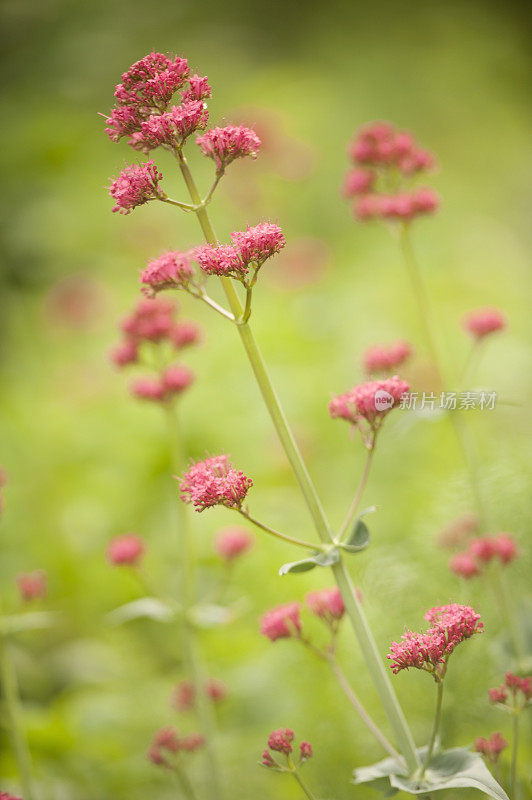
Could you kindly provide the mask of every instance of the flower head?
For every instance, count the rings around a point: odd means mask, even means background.
[[[122,329],[127,337],[137,342],[144,340],[158,342],[168,337],[174,325],[174,318],[176,310],[176,306],[173,302],[163,298],[156,297],[151,299],[144,298],[138,302],[133,312],[124,318],[121,324]]]
[[[112,211],[128,214],[136,207],[154,199],[162,197],[162,193],[159,187],[159,182],[163,176],[158,170],[154,162],[150,160],[143,164],[129,165],[114,179],[109,189],[109,193],[116,203]]]
[[[481,573],[480,567],[473,556],[468,552],[455,554],[450,560],[449,567],[452,572],[466,579],[477,576]]]
[[[201,747],[204,743],[204,738],[199,734],[192,734],[185,736],[180,736],[176,728],[172,727],[165,727],[156,732],[154,736],[150,747],[148,751],[148,757],[153,764],[171,768],[177,754],[181,752],[191,752]]]
[[[107,550],[107,557],[109,562],[114,565],[120,565],[137,566],[144,555],[146,547],[144,540],[140,537],[134,534],[127,534],[114,538],[109,544]]]
[[[409,390],[409,385],[398,377],[394,377],[382,380],[368,382],[354,387],[350,391],[334,397],[329,404],[329,410],[331,418],[342,418],[356,426],[364,419],[372,429],[376,431],[389,411],[398,405],[401,399]]]
[[[197,512],[216,505],[222,505],[231,508],[240,508],[253,481],[240,470],[235,469],[229,461],[228,455],[223,454],[193,463],[189,470],[180,481],[181,498],[184,502],[195,505]]]
[[[294,748],[293,743],[295,736],[294,731],[289,728],[280,728],[272,732],[268,739],[268,746],[263,752],[261,762],[263,766],[283,771],[283,767],[273,758],[272,753],[279,753],[283,755],[287,763],[291,764],[290,758]],[[313,752],[312,746],[308,741],[302,740],[299,746],[299,756],[298,765],[302,765],[306,761],[313,757]]]
[[[489,738],[479,737],[475,740],[474,746],[474,750],[485,755],[488,760],[493,763],[497,763],[501,752],[508,747],[508,743],[504,738],[500,732],[493,732]]]
[[[320,590],[308,593],[305,599],[306,605],[312,613],[325,621],[329,624],[339,621],[343,616],[345,612],[345,608],[341,594],[338,588],[334,587],[333,588]]]
[[[130,389],[132,394],[139,399],[157,402],[165,400],[166,396],[166,390],[161,380],[157,378],[141,378],[132,382]]]
[[[260,620],[260,633],[268,638],[273,642],[280,638],[287,638],[297,636],[301,630],[300,609],[300,604],[296,602],[292,602],[286,604],[280,605],[264,613]]]
[[[22,800],[22,798],[13,796],[9,793],[0,792],[0,800]]]
[[[35,571],[18,575],[16,581],[21,598],[27,602],[45,597],[47,593],[47,578],[46,573],[42,570],[35,570]]]
[[[190,711],[195,706],[195,691],[194,684],[188,680],[181,680],[174,688],[171,699],[171,704],[174,709],[180,712]]]
[[[187,367],[180,365],[174,365],[167,368],[162,375],[161,381],[164,391],[166,399],[172,396],[180,394],[188,388],[194,382],[194,373]]]
[[[220,531],[215,540],[214,547],[218,555],[224,560],[229,562],[248,551],[252,546],[254,540],[252,536],[245,528],[239,527],[229,527]]]
[[[254,227],[247,226],[246,231],[234,231],[231,235],[233,244],[237,249],[242,260],[247,265],[254,263],[258,269],[269,258],[278,253],[285,245],[285,239],[280,227],[273,223],[261,223]]]
[[[290,728],[281,729],[276,730],[271,733],[268,739],[268,746],[272,751],[283,753],[287,755],[291,753],[293,749],[291,743],[293,741],[295,734]]]
[[[191,254],[187,252],[173,251],[168,251],[157,258],[150,261],[146,267],[141,273],[140,278],[140,282],[148,287],[154,293],[163,289],[176,288],[186,288],[194,277],[195,272],[191,262]]]
[[[205,128],[208,121],[208,112],[201,100],[187,100],[178,106],[172,106],[169,110],[162,113],[150,115],[148,119],[142,122],[139,131],[132,134],[128,142],[134,149],[147,153],[151,150],[163,145],[171,147],[181,147],[189,136],[199,129]]]
[[[312,745],[308,742],[304,740],[300,744],[300,757],[301,761],[305,761],[310,759],[313,755],[313,750]]]
[[[220,276],[231,277],[240,280],[247,274],[248,268],[241,258],[238,249],[233,245],[220,244],[218,245],[206,245],[195,248],[193,252],[193,256],[199,264],[202,270],[208,274],[215,274]]]
[[[503,684],[502,686],[492,688],[488,690],[488,694],[490,703],[495,704],[505,704],[507,699],[508,695],[506,688]]]
[[[135,341],[128,339],[114,346],[110,352],[110,359],[116,366],[120,368],[133,363],[136,363],[138,359],[138,346]]]
[[[189,75],[189,67],[186,59],[178,57],[172,58],[156,52],[152,52],[133,64],[122,76],[122,82],[115,87],[115,96],[120,105],[131,105],[141,110],[164,106],[169,102],[173,94],[183,86]]]
[[[206,76],[199,76],[198,74],[194,74],[188,78],[189,88],[182,93],[182,99],[184,102],[189,101],[198,101],[210,98],[212,94],[212,90],[208,83],[208,80]]]
[[[505,676],[505,685],[516,699],[521,695],[525,703],[532,698],[532,677],[521,677],[511,672],[507,672]]]
[[[348,199],[357,195],[363,195],[369,192],[375,181],[376,177],[376,173],[371,170],[358,168],[349,170],[345,176],[342,191],[343,196]]]
[[[205,685],[205,693],[209,699],[216,703],[224,700],[227,696],[227,687],[223,681],[215,678],[210,678]]]
[[[175,324],[170,331],[169,338],[176,349],[181,349],[188,346],[199,344],[202,340],[202,335],[203,335],[201,327],[194,322],[190,321],[180,321]]]
[[[477,339],[481,339],[490,334],[504,329],[507,325],[506,319],[503,313],[497,308],[486,308],[473,311],[466,315],[463,320],[463,328]]]
[[[384,372],[390,371],[404,363],[412,354],[412,349],[409,343],[405,341],[398,341],[386,346],[375,345],[369,348],[365,351],[363,358],[364,369],[369,373]]]
[[[142,122],[142,118],[135,107],[125,105],[114,108],[106,119],[107,125],[105,131],[113,142],[118,142],[122,137],[131,135],[139,130]]]
[[[221,172],[235,159],[248,156],[256,159],[261,146],[261,142],[255,131],[247,127],[230,125],[223,128],[216,127],[197,137],[196,141],[201,151],[204,155],[213,159],[216,165],[217,171]]]

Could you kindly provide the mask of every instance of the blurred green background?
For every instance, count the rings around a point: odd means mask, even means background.
[[[112,104],[114,85],[128,65],[153,49],[184,55],[212,83],[211,124],[242,120],[256,124],[266,142],[261,158],[232,166],[211,207],[219,237],[262,218],[275,219],[289,240],[285,254],[263,270],[253,314],[254,328],[331,520],[340,524],[362,468],[363,448],[344,423],[329,421],[326,402],[361,378],[359,356],[367,345],[402,337],[413,341],[419,354],[404,375],[420,388],[430,383],[420,327],[396,245],[383,226],[357,225],[339,196],[347,143],[357,125],[383,118],[414,131],[423,145],[436,152],[442,169],[431,182],[443,196],[442,213],[415,226],[415,241],[432,302],[434,322],[452,384],[469,348],[459,320],[469,308],[495,303],[508,313],[510,329],[490,342],[475,381],[515,404],[468,416],[478,455],[491,531],[509,530],[518,538],[525,556],[511,568],[511,587],[522,596],[530,573],[529,420],[525,413],[531,390],[529,298],[531,136],[527,18],[520,5],[479,2],[286,3],[282,8],[247,2],[3,0],[2,259],[0,277],[0,463],[10,474],[1,534],[0,578],[4,606],[15,606],[14,576],[40,566],[48,571],[50,590],[46,606],[63,612],[57,630],[20,637],[17,653],[28,731],[43,800],[168,799],[176,794],[165,772],[150,766],[144,755],[154,729],[176,721],[186,731],[194,721],[176,719],[167,699],[181,668],[175,627],[145,621],[112,629],[106,612],[139,594],[130,576],[105,564],[107,539],[130,529],[149,540],[147,570],[153,584],[174,590],[177,560],[171,513],[175,492],[160,411],[128,397],[126,377],[110,369],[106,352],[116,338],[116,322],[138,297],[138,269],[167,247],[185,248],[200,242],[196,219],[154,203],[125,216],[113,215],[105,187],[132,153],[106,139],[102,117]],[[487,704],[486,689],[499,682],[507,663],[500,655],[498,601],[480,581],[463,585],[447,571],[448,553],[436,547],[436,531],[472,504],[465,467],[448,421],[415,421],[399,414],[387,422],[364,501],[382,506],[372,520],[373,545],[351,563],[382,653],[406,626],[419,628],[425,608],[452,600],[471,602],[483,614],[487,633],[462,648],[449,675],[443,736],[448,745],[465,745],[507,725]],[[237,569],[231,597],[243,603],[237,622],[202,634],[202,649],[212,675],[225,680],[231,693],[217,720],[228,797],[296,798],[296,783],[255,766],[271,728],[288,725],[315,745],[315,759],[304,769],[319,798],[372,797],[369,791],[348,786],[351,768],[381,758],[324,668],[293,642],[271,644],[258,635],[257,618],[267,608],[329,582],[326,572],[278,578],[278,566],[298,553],[262,537]],[[189,456],[225,450],[256,482],[250,498],[254,515],[304,538],[311,536],[310,522],[232,328],[184,296],[183,316],[199,320],[207,330],[205,346],[185,356],[199,378],[182,403]],[[404,673],[393,679],[418,743],[428,738],[434,688],[428,676]],[[234,522],[229,512],[214,510],[193,519],[205,590],[218,578],[211,540],[219,527]],[[348,626],[341,637],[342,662],[377,720],[384,717]],[[1,732],[0,789],[19,789],[6,737]],[[156,156],[172,195],[186,199],[172,160]],[[208,187],[211,168],[194,153],[191,162],[202,186]],[[201,787],[202,758],[197,754],[190,769]]]

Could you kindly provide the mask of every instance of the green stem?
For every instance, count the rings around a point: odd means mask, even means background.
[[[514,710],[513,721],[513,732],[512,751],[511,762],[510,785],[510,796],[511,800],[518,800],[517,791],[517,768],[519,739],[519,711]]]
[[[504,623],[505,623],[511,639],[515,657],[519,668],[524,669],[525,646],[523,641],[521,629],[517,622],[514,608],[510,598],[508,588],[503,576],[501,567],[497,566],[490,574],[493,589]]]
[[[182,636],[184,655],[187,670],[194,687],[199,724],[205,740],[206,771],[210,788],[209,797],[215,800],[222,797],[219,763],[214,741],[215,722],[211,705],[204,692],[205,674],[197,652],[194,629],[191,625],[187,612],[195,603],[195,561],[191,538],[188,512],[184,504],[177,498],[176,509],[180,542],[181,590],[183,608],[182,621]],[[184,470],[185,460],[179,428],[179,422],[176,405],[170,404],[166,406],[168,434],[171,447],[173,472],[178,475]]]
[[[337,540],[341,541],[352,522],[354,518],[360,502],[368,480],[372,462],[374,450],[374,446],[367,450],[366,461],[361,479],[350,508],[337,536]]]
[[[242,509],[236,509],[243,517],[260,529],[282,540],[294,545],[308,549],[315,550],[317,549],[315,544],[306,542],[282,533],[270,527],[254,518],[246,511]]]
[[[196,794],[188,776],[184,770],[180,767],[175,767],[174,772],[177,781],[181,789],[183,794],[190,800],[196,800]]]
[[[315,796],[303,780],[299,772],[295,768],[291,773],[302,790],[306,796],[310,800],[316,800]]]
[[[431,734],[425,759],[423,765],[421,778],[427,769],[432,757],[441,721],[441,716],[443,696],[443,692],[444,684],[442,679],[437,684],[437,696],[435,714]]]
[[[7,724],[24,797],[24,800],[35,800],[36,796],[33,779],[31,758],[24,732],[21,716],[21,703],[17,678],[10,650],[10,643],[7,636],[0,634],[0,676],[3,692]]]
[[[332,568],[352,625],[358,640],[371,676],[376,686],[381,702],[388,717],[399,747],[410,770],[414,771],[420,766],[411,734],[382,661],[375,641],[344,564],[340,559]],[[239,333],[264,401],[309,510],[322,543],[332,543],[332,536],[324,511],[269,377],[264,360],[256,343],[248,322],[237,326]],[[178,162],[193,203],[198,202],[199,194],[184,155],[178,152]],[[227,278],[220,278],[235,318],[241,318],[242,306],[231,280]],[[214,244],[217,240],[206,209],[202,207],[195,212],[207,242]]]

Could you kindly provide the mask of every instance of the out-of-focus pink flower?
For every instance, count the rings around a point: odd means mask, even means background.
[[[365,352],[363,358],[364,369],[369,373],[372,373],[391,370],[405,362],[412,354],[412,347],[408,342],[401,340],[388,345],[376,345],[368,348]]]
[[[507,672],[505,676],[505,682],[500,686],[489,689],[488,695],[490,703],[506,705],[514,710],[518,710],[528,704],[532,696],[532,676],[522,677],[511,672]],[[509,702],[509,695],[513,699]]]
[[[278,253],[285,245],[285,239],[280,227],[273,223],[262,223],[252,227],[248,226],[245,231],[234,231],[231,235],[232,242],[237,249],[243,262],[246,266],[252,263],[258,268],[269,258]]]
[[[495,555],[504,565],[516,559],[519,555],[519,550],[513,537],[507,533],[500,533],[492,538],[492,544]]]
[[[188,388],[194,382],[194,373],[187,367],[180,365],[174,365],[167,368],[162,375],[162,384],[164,389],[165,397],[174,396],[180,394]]]
[[[431,213],[437,210],[440,204],[440,196],[432,189],[425,186],[414,191],[412,195],[413,207],[415,213],[420,214]]]
[[[455,554],[450,560],[449,567],[452,572],[466,579],[477,576],[481,573],[481,571],[474,557],[468,552]]]
[[[378,428],[389,411],[398,406],[401,398],[409,392],[410,386],[396,375],[394,377],[382,380],[367,382],[354,387],[346,393],[334,397],[329,404],[329,411],[332,418],[342,418],[356,426],[363,418],[374,429]]]
[[[188,752],[192,752],[202,747],[205,743],[205,739],[201,734],[197,733],[193,733],[183,737],[179,742],[179,746],[181,750]]]
[[[193,256],[199,264],[202,270],[208,274],[215,274],[220,276],[231,277],[240,280],[247,274],[248,268],[241,258],[238,249],[233,245],[220,244],[218,245],[206,245],[195,248],[193,252]]]
[[[482,537],[478,537],[472,540],[469,546],[468,552],[477,559],[482,562],[487,563],[491,561],[495,555],[495,551],[493,545],[493,541],[491,537],[486,536]]]
[[[304,740],[300,744],[300,755],[301,761],[306,761],[313,757],[313,749],[311,744]]]
[[[47,593],[47,578],[46,573],[42,570],[35,570],[35,571],[18,575],[16,581],[21,598],[27,602],[45,597]]]
[[[171,704],[174,709],[180,712],[185,712],[190,710],[194,707],[195,701],[195,691],[193,683],[188,680],[181,680],[174,688],[171,699]]]
[[[507,672],[505,676],[505,684],[515,697],[520,693],[524,696],[525,703],[532,697],[532,677],[521,677],[511,672]]]
[[[109,189],[109,193],[116,203],[111,211],[128,214],[136,207],[154,199],[162,197],[162,193],[159,187],[159,182],[163,176],[158,170],[154,162],[150,160],[141,165],[128,165],[113,181]]]
[[[197,73],[188,78],[189,88],[182,93],[182,101],[198,101],[210,98],[212,95],[212,90],[208,83],[208,79],[207,76],[199,76]]]
[[[261,762],[262,766],[269,768],[278,766],[274,759],[272,757],[267,748],[262,752]]]
[[[18,797],[16,797],[8,793],[0,792],[0,800],[22,800],[22,798]]]
[[[229,461],[228,455],[222,454],[194,463],[180,481],[181,498],[184,502],[193,504],[198,512],[216,505],[223,505],[230,508],[240,508],[253,481],[240,470],[235,469]]]
[[[376,194],[367,194],[360,197],[356,202],[354,206],[354,214],[359,220],[363,221],[376,218],[380,216],[382,212],[382,201],[380,196]]]
[[[248,156],[256,159],[261,146],[261,141],[253,129],[243,126],[230,125],[223,128],[216,127],[197,137],[196,141],[202,153],[214,160],[218,172],[222,172],[234,159]]]
[[[479,527],[479,520],[478,515],[469,512],[465,512],[454,519],[443,528],[438,536],[438,544],[442,547],[454,548],[464,544]]]
[[[156,732],[154,736],[150,747],[148,751],[148,757],[154,764],[169,767],[173,764],[167,760],[168,753],[171,757],[180,752],[192,752],[204,745],[204,737],[197,733],[190,734],[185,736],[180,736],[176,728],[172,727],[165,727]]]
[[[145,340],[157,342],[168,337],[174,325],[174,318],[177,308],[175,303],[165,298],[155,297],[150,299],[144,298],[138,302],[132,313],[123,319],[121,327],[126,336],[137,341]]]
[[[490,703],[495,704],[499,703],[503,705],[506,701],[508,696],[506,689],[507,688],[503,685],[499,687],[489,688],[488,693]]]
[[[134,534],[127,534],[115,538],[110,542],[107,548],[107,557],[109,562],[114,565],[122,565],[137,566],[145,552],[146,546],[144,540],[140,537]]]
[[[136,342],[132,340],[126,340],[114,346],[110,352],[110,360],[118,367],[122,367],[137,362],[138,358],[138,347]]]
[[[139,399],[157,402],[163,401],[166,396],[166,390],[161,380],[156,378],[140,378],[134,381],[133,381],[130,388],[133,395]]]
[[[477,339],[481,339],[486,336],[497,331],[502,330],[507,327],[507,321],[503,313],[498,308],[483,308],[469,313],[463,319],[463,327]]]
[[[191,253],[187,252],[174,251],[170,251],[149,262],[145,269],[141,273],[140,278],[140,282],[150,288],[153,293],[164,289],[179,288],[186,288],[194,277],[195,271],[191,263]]]
[[[357,133],[349,148],[349,155],[355,162],[377,166],[398,167],[402,173],[408,174],[429,169],[434,165],[435,159],[429,152],[420,148],[412,134],[408,132],[398,130],[388,123],[379,122],[367,125],[360,129]]]
[[[306,604],[311,612],[315,615],[321,618],[330,624],[341,619],[345,612],[345,608],[341,594],[337,587],[315,591],[308,593],[305,599]]]
[[[366,194],[372,188],[376,175],[372,170],[362,169],[352,169],[346,173],[342,190],[342,195],[348,199],[360,194]]]
[[[301,629],[300,610],[300,605],[297,601],[280,605],[264,613],[260,620],[260,632],[273,642],[280,638],[287,638],[299,635]]]
[[[228,693],[226,684],[221,680],[214,678],[210,678],[205,685],[205,694],[215,703],[223,701],[227,696]]]
[[[497,763],[501,752],[508,747],[508,743],[504,738],[500,732],[495,732],[490,735],[489,739],[482,737],[478,737],[475,741],[474,746],[474,750],[485,755],[490,762]]]
[[[277,729],[271,733],[268,739],[268,747],[272,750],[287,755],[291,753],[293,749],[291,743],[293,741],[295,734],[291,729],[286,728],[284,729]]]
[[[205,128],[208,121],[208,112],[201,100],[187,100],[178,106],[172,106],[169,110],[159,114],[150,115],[148,119],[142,122],[140,131],[133,133],[127,143],[135,149],[145,153],[162,145],[166,145],[173,148],[182,146],[188,137],[199,129]]]
[[[254,540],[251,534],[245,528],[239,527],[229,527],[220,531],[215,540],[214,549],[220,557],[229,562],[248,551],[252,547]]]
[[[170,331],[169,338],[175,347],[179,349],[192,345],[199,344],[202,340],[203,336],[203,332],[201,328],[197,323],[189,321],[180,321],[175,324]]]

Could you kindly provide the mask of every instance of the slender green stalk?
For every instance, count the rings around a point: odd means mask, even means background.
[[[195,561],[191,538],[188,513],[184,504],[177,497],[176,508],[180,543],[181,591],[183,608],[182,621],[182,637],[184,656],[187,670],[195,689],[195,697],[200,728],[205,740],[206,773],[208,777],[209,793],[209,800],[218,800],[222,795],[219,764],[214,741],[215,723],[212,707],[204,693],[205,674],[196,649],[195,634],[186,611],[195,603]],[[186,465],[179,430],[179,423],[176,404],[167,404],[166,410],[169,440],[171,447],[173,469],[178,476]]]
[[[293,770],[291,773],[302,790],[309,800],[316,800],[315,796],[303,780],[298,770]]]
[[[337,540],[341,541],[353,521],[368,480],[375,448],[373,447],[367,450],[367,452],[365,464],[362,476],[351,505],[338,534]]]
[[[308,549],[316,550],[316,545],[290,536],[280,532],[261,522],[251,516],[248,512],[243,509],[236,509],[243,517],[263,531],[280,539],[294,545]]]
[[[513,731],[512,752],[511,761],[510,784],[510,796],[511,800],[518,800],[517,769],[519,742],[519,735],[520,729],[519,720],[520,714],[518,710],[514,710],[513,719]]]
[[[509,595],[508,588],[503,576],[501,568],[497,565],[494,570],[489,572],[490,577],[493,590],[501,615],[506,626],[511,640],[517,664],[521,667],[524,663],[525,651],[525,646],[522,631],[517,622],[515,611]]]
[[[333,567],[333,573],[343,597],[344,603],[368,667],[393,730],[399,747],[410,770],[414,771],[420,766],[411,734],[384,666],[363,610],[358,600],[344,563],[340,560]],[[264,401],[310,512],[318,534],[323,543],[332,543],[332,535],[322,506],[271,382],[266,366],[248,323],[237,324],[238,330]],[[182,154],[177,153],[178,163],[193,203],[199,203],[199,194],[186,160]],[[235,319],[242,319],[242,305],[230,279],[220,278]],[[207,242],[214,244],[217,240],[206,209],[201,207],[195,211]]]
[[[179,766],[174,768],[174,773],[182,794],[189,800],[196,800],[196,794],[194,790],[193,786],[186,772]]]
[[[423,764],[422,775],[424,774],[429,764],[432,757],[441,721],[441,717],[444,683],[441,679],[437,684],[437,695],[436,706],[432,729],[427,751],[425,759]]]
[[[36,800],[36,795],[33,778],[31,758],[23,728],[20,696],[17,678],[10,650],[10,643],[7,636],[0,633],[0,678],[2,686],[6,721],[19,774],[19,777],[25,800]]]

